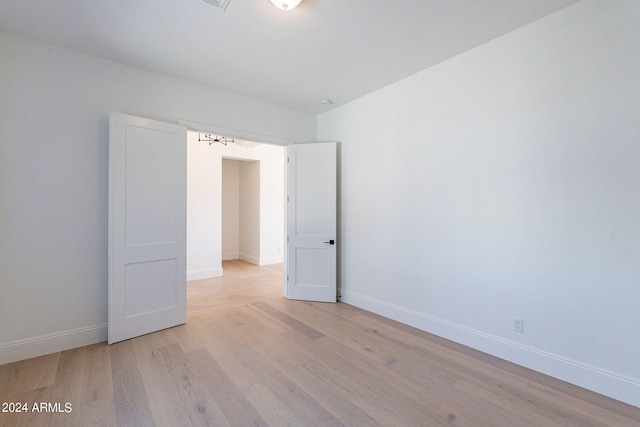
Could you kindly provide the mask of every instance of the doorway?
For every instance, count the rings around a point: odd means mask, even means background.
[[[284,198],[285,190],[284,175],[286,147],[240,140],[224,144],[216,142],[211,143],[200,141],[198,132],[187,132],[187,280],[196,280],[223,276],[223,259],[241,259],[257,265],[279,264],[283,262],[284,244]],[[236,236],[237,248],[228,243]],[[225,190],[224,182],[232,186],[230,191]],[[235,211],[236,218],[231,219],[229,211]],[[232,238],[225,240],[223,236]]]
[[[109,344],[186,322],[186,282],[180,271],[187,271],[187,280],[191,280],[188,260],[190,256],[211,261],[211,255],[218,255],[219,274],[200,278],[222,276],[221,247],[221,212],[221,172],[223,155],[214,149],[207,155],[199,150],[207,144],[192,145],[198,134],[187,134],[187,127],[112,112],[110,120],[109,227]],[[284,242],[284,173],[286,169],[288,193],[287,230],[294,223],[292,239],[286,247],[288,255],[284,296],[288,298],[336,302],[335,258],[336,142],[308,144],[285,148],[281,146],[271,154],[281,163],[280,172],[272,175],[281,180],[280,185],[264,186],[260,167],[261,187],[280,192],[282,203],[264,203],[261,195],[260,206],[278,207],[278,212],[282,213],[277,250],[282,261]],[[219,239],[207,242],[213,253],[198,253],[187,239],[197,237],[195,244],[201,244],[208,231],[217,232]],[[143,260],[145,267],[140,267],[141,243],[145,246],[158,243],[161,247]],[[321,299],[303,290],[318,287],[318,279],[325,277],[321,286],[327,290],[327,298]],[[299,239],[304,233],[314,229],[327,231],[323,235],[314,232],[314,239]],[[195,233],[197,222],[208,224],[203,233]],[[318,227],[318,212],[325,218],[325,226]],[[215,263],[211,269],[194,270],[198,273],[215,271]],[[215,178],[210,180],[192,179],[199,175]],[[164,316],[165,310],[173,310],[175,317]],[[126,202],[133,200],[136,209],[132,211]],[[137,323],[127,325],[124,321],[136,318]],[[162,297],[158,299],[158,283],[161,283]],[[293,295],[291,287],[303,291]],[[318,253],[318,257],[310,256],[310,252]],[[290,155],[285,163],[285,151]],[[214,223],[216,213],[219,223]]]
[[[253,264],[260,265],[260,235],[261,231],[260,210],[260,161],[252,160],[239,160],[228,158],[222,158],[222,261],[235,260],[242,260]]]

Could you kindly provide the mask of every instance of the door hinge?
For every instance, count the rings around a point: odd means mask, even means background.
[[[289,275],[287,275],[287,281],[289,281]]]
[[[289,202],[289,196],[287,196],[287,202]]]
[[[287,236],[287,242],[289,242],[289,236]]]

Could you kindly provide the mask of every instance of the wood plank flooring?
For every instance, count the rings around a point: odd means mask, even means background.
[[[109,346],[103,343],[0,366],[0,402],[27,403],[28,413],[0,413],[0,426],[385,426],[640,426],[640,409],[613,400],[342,303],[331,304],[290,301],[282,297],[282,265],[259,267],[240,261],[224,262],[225,277],[191,282],[188,286],[188,324]],[[48,412],[33,411],[34,403],[49,403]]]

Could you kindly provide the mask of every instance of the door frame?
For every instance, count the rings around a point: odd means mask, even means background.
[[[222,135],[232,138],[242,140],[248,140],[260,143],[275,145],[284,147],[283,155],[285,164],[284,171],[284,188],[283,209],[284,215],[283,234],[282,238],[283,244],[283,295],[286,296],[287,289],[287,285],[286,281],[288,268],[287,227],[288,216],[287,211],[287,202],[286,198],[288,177],[286,164],[287,160],[287,146],[301,143],[301,142],[291,139],[271,135],[261,134],[240,129],[221,126],[191,120],[179,119],[177,123],[187,127],[188,131],[192,131]],[[336,142],[336,241],[341,242],[341,176],[340,172],[341,168],[341,144]],[[336,282],[337,300],[341,300],[341,243],[336,245]]]
[[[257,142],[276,145],[284,147],[295,144],[296,141],[283,138],[265,135],[234,129],[208,125],[201,123],[185,120],[178,120],[177,126],[185,127],[185,134],[184,143],[187,144],[186,132],[190,130],[224,135],[230,137],[240,139],[246,139]],[[286,282],[287,270],[288,251],[287,244],[287,232],[288,228],[287,223],[288,219],[286,202],[288,180],[286,162],[287,154],[288,150],[284,149],[283,153],[285,160],[284,176],[285,190],[283,213],[284,220],[282,242],[283,240],[283,277]],[[138,119],[167,124],[176,126],[176,124],[161,120],[157,120],[138,116],[130,116]],[[110,248],[108,260],[108,270],[112,271],[113,260]],[[338,211],[339,207],[338,200],[336,200],[336,234],[338,231]],[[111,201],[112,196],[111,189],[109,191],[110,203],[108,216],[111,218]],[[111,332],[107,330],[109,337],[109,342],[116,342],[120,339],[112,340]],[[186,320],[187,301],[185,298],[184,302],[185,316],[183,324]],[[287,285],[285,281],[283,284],[283,293],[287,293]],[[108,310],[111,314],[111,297],[109,297],[109,305]],[[185,169],[185,174],[184,179],[186,188],[187,173]],[[177,326],[182,323],[172,325],[163,327],[157,330],[172,326]],[[339,265],[336,253],[336,270]],[[338,182],[338,172],[336,168],[336,183]],[[184,254],[186,260],[186,246],[185,244]],[[186,263],[183,271],[186,275]],[[336,276],[336,291],[338,283]],[[146,331],[145,333],[150,333],[156,331]],[[114,112],[111,116],[119,114]],[[109,279],[109,287],[111,287],[111,282]],[[336,167],[338,160],[336,155]],[[111,228],[111,220],[108,227]],[[185,146],[185,157],[187,148]],[[185,240],[186,238],[186,228],[185,230]],[[134,335],[129,338],[135,338]]]

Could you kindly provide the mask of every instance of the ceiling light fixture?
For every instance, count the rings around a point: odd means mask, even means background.
[[[271,0],[272,3],[279,9],[287,11],[293,9],[300,4],[303,0]]]
[[[334,104],[333,103],[333,101],[329,99],[326,98],[321,100],[320,101],[321,104],[326,106]]]
[[[231,143],[235,142],[233,138],[223,137],[225,136],[219,136],[211,134],[207,134],[199,133],[199,137],[198,141],[201,141],[208,142],[210,146],[216,142],[224,145],[226,146],[230,141]]]

